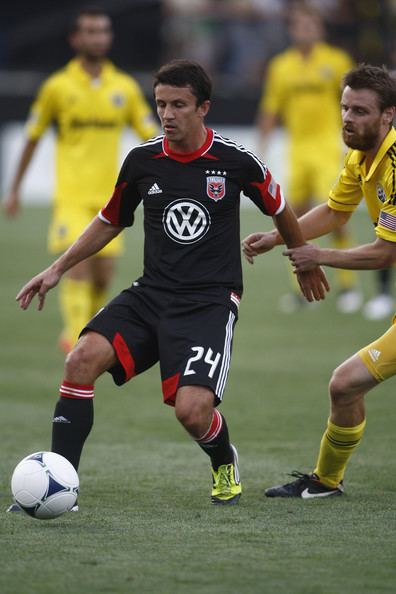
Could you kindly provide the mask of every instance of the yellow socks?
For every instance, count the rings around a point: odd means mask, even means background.
[[[60,287],[60,306],[64,329],[63,328],[62,337],[65,342],[70,343],[70,349],[74,346],[82,329],[92,316],[91,283],[85,280],[75,280],[66,277],[62,281]]]
[[[345,469],[350,457],[359,444],[362,438],[366,424],[366,420],[354,427],[341,427],[334,425],[329,419],[327,428],[322,438],[320,448],[318,459],[314,473],[319,476],[320,482],[327,486],[336,488],[343,479]]]

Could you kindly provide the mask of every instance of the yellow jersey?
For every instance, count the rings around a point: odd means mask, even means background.
[[[340,131],[341,125],[340,106],[341,84],[343,75],[353,67],[353,62],[347,53],[340,49],[323,42],[318,42],[314,47],[308,57],[304,57],[298,49],[292,47],[274,57],[270,62],[259,109],[279,117],[282,123],[288,131],[291,143],[314,144],[316,152],[321,150],[321,144],[327,140],[340,144]]]
[[[33,140],[39,139],[49,125],[54,124],[56,135],[56,157],[55,206],[72,206],[80,204],[99,208],[107,201],[113,190],[119,167],[119,155],[121,134],[125,126],[130,125],[144,141],[157,133],[158,129],[149,106],[145,99],[139,86],[133,78],[117,69],[109,60],[105,62],[99,79],[93,79],[82,67],[78,59],[73,59],[66,66],[49,77],[43,84],[32,106],[27,125],[27,136]]]
[[[388,241],[396,242],[396,131],[393,127],[385,138],[375,158],[368,171],[366,169],[365,157],[364,153],[358,150],[349,150],[346,156],[344,166],[338,181],[331,191],[328,203],[329,207],[341,211],[353,212],[364,197],[367,206],[368,212],[375,226],[377,236]]]

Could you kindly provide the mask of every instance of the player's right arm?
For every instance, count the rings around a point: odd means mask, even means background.
[[[56,76],[51,76],[41,87],[36,98],[31,107],[29,116],[26,127],[26,139],[16,169],[11,185],[10,190],[3,202],[3,208],[6,215],[12,217],[18,214],[20,207],[20,189],[26,171],[34,155],[39,140],[55,117],[56,111],[56,96],[57,91],[56,82]]]
[[[3,204],[3,209],[7,217],[14,217],[19,213],[20,207],[20,189],[23,178],[33,156],[37,146],[38,140],[27,139],[23,148],[9,192],[4,199]]]
[[[46,294],[48,291],[57,285],[60,279],[65,272],[83,260],[95,254],[99,251],[120,233],[123,227],[114,225],[104,222],[96,216],[76,241],[57,259],[46,269],[31,279],[19,292],[16,297],[22,309],[26,310],[37,293],[38,299],[38,309],[41,310],[44,306]]]
[[[347,211],[340,211],[332,209],[326,204],[321,204],[314,208],[297,220],[299,224],[305,240],[314,239],[326,235],[335,229],[339,228],[348,221],[352,213]],[[284,244],[284,239],[277,229],[267,232],[257,232],[249,235],[242,240],[242,250],[247,261],[252,265],[255,257],[271,250],[275,247]]]

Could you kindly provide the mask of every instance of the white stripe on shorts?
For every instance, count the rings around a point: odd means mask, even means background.
[[[233,327],[235,316],[232,311],[230,312],[228,321],[226,327],[226,331],[224,347],[221,367],[216,387],[216,395],[219,400],[221,400],[225,387],[229,370],[230,365],[231,353],[231,348],[233,333]]]

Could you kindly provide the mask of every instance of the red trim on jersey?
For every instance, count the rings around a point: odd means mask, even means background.
[[[213,413],[212,420],[210,426],[208,430],[201,438],[197,440],[200,443],[205,444],[209,443],[215,439],[219,434],[222,428],[223,424],[223,419],[219,411],[216,408]]]
[[[191,153],[177,153],[170,149],[167,137],[164,135],[163,146],[163,152],[169,157],[179,162],[184,163],[190,162],[203,156],[204,156],[211,147],[213,143],[214,132],[210,129],[206,128],[206,138],[203,145],[198,149]]]
[[[78,384],[64,380],[63,381],[60,387],[59,393],[61,397],[76,399],[92,399],[94,396],[94,384]]]
[[[270,215],[274,215],[282,204],[282,199],[280,187],[278,183],[273,179],[272,175],[268,172],[266,177],[263,182],[251,182],[251,186],[257,187],[260,193],[262,201],[269,216]]]
[[[180,372],[162,381],[162,385],[163,399],[165,404],[172,406],[175,406],[175,398],[179,382],[180,376]]]
[[[127,186],[127,182],[123,182],[115,187],[113,194],[105,206],[101,209],[101,215],[109,222],[114,225],[119,225],[120,210],[121,204],[121,197],[123,189]]]
[[[127,381],[136,375],[135,362],[131,354],[125,341],[122,336],[118,333],[116,333],[112,343],[117,355],[119,361],[125,372],[126,377],[126,381]]]

